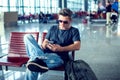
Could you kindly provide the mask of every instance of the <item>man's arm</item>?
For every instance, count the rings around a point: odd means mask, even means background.
[[[81,45],[80,41],[75,41],[73,44],[66,46],[63,47],[57,44],[51,44],[49,43],[45,46],[48,48],[53,51],[57,52],[61,52],[70,51],[79,50]]]
[[[79,50],[81,46],[81,45],[80,41],[76,41],[72,44],[64,47],[62,47],[61,51],[68,51]]]

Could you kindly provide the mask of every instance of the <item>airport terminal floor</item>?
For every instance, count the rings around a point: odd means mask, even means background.
[[[81,59],[87,62],[93,70],[95,73],[98,79],[99,80],[120,80],[120,18],[118,24],[115,26],[117,26],[116,30],[112,31],[111,28],[112,25],[106,25],[105,22],[99,22],[99,21],[92,23],[89,22],[85,23],[82,22],[83,20],[79,18],[74,18],[73,21],[72,26],[73,26],[79,29],[81,38],[81,48],[80,50],[75,52],[75,59]],[[48,30],[51,26],[56,24],[55,21],[50,21],[46,24],[42,23],[40,23],[33,21],[35,22],[27,23],[18,22],[18,25],[16,26],[8,26],[10,25],[5,26],[5,36],[7,43],[9,40],[10,32],[15,31],[21,32],[23,31],[27,32],[33,31],[31,32],[38,31],[40,32],[39,39],[39,43],[41,43],[42,32]],[[48,72],[44,74],[40,77],[39,76],[39,80],[59,80],[63,80],[63,72],[52,71],[48,71]],[[16,69],[12,70],[4,71],[5,76],[5,80],[24,80],[24,71],[21,72],[17,71],[13,71]],[[3,40],[0,42],[4,42]],[[44,79],[43,78],[44,76]]]

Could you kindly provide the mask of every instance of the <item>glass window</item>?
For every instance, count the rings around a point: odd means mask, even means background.
[[[97,4],[95,4],[95,0],[88,0],[88,11],[97,11]]]
[[[36,0],[34,4],[35,4],[35,13],[40,13],[40,0]]]
[[[25,14],[29,14],[30,13],[34,14],[35,13],[39,13],[41,11],[45,13],[58,13],[59,9],[59,0],[1,0],[0,3],[0,11],[3,11],[1,10],[6,11],[10,11],[8,10],[13,11],[18,11],[19,14],[23,14],[25,11]],[[77,11],[81,9],[84,9],[84,0],[67,0],[67,7],[73,10],[73,11]],[[8,5],[8,1],[10,1],[9,3]]]
[[[10,11],[16,11],[17,9],[16,8],[17,4],[16,6],[16,0],[12,0],[11,2],[10,0]]]
[[[68,0],[67,3],[67,7],[73,10],[74,11],[84,10],[84,0],[79,1],[81,0],[77,1],[79,0]]]
[[[8,0],[1,0],[0,3],[1,10],[0,8],[0,10],[1,12],[8,11],[8,6],[7,8],[8,4]]]
[[[24,10],[26,15],[29,15],[27,14],[32,13],[32,15],[35,11],[34,10],[34,0],[24,0]]]
[[[22,0],[17,0],[17,2],[15,3],[17,3],[16,7],[18,12],[18,14],[23,14],[24,13],[23,6],[22,7],[23,3]]]

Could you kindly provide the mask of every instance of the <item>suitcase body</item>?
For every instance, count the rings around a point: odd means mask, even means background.
[[[65,71],[66,75],[67,73],[66,77],[67,75],[68,80],[97,80],[97,78],[95,74],[91,68],[88,64],[89,63],[84,62],[86,61],[81,60],[78,60],[74,61],[70,61],[66,64]]]

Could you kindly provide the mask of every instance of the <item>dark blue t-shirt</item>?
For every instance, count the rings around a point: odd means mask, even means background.
[[[50,40],[48,41],[53,41],[54,44],[59,44],[61,46],[67,46],[74,43],[74,41],[80,41],[80,36],[79,32],[77,28],[71,27],[71,28],[67,30],[62,30],[58,28],[60,27],[56,26],[52,26],[46,36],[46,39]],[[68,53],[69,52],[61,52],[63,53],[59,52],[56,52],[56,54],[57,54],[64,60],[69,60]],[[47,52],[51,52],[53,51],[49,51]]]

